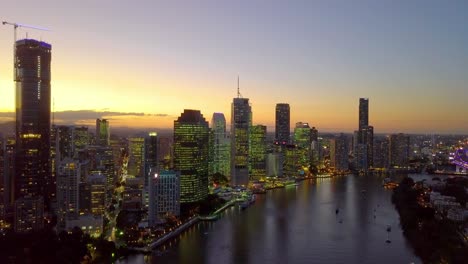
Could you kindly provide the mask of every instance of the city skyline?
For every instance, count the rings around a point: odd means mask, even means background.
[[[92,125],[96,118],[109,119],[112,127],[168,128],[184,109],[200,109],[205,116],[221,111],[230,120],[230,102],[236,95],[236,78],[239,74],[241,93],[252,103],[253,123],[267,125],[269,133],[274,131],[275,104],[283,102],[291,105],[291,123],[306,122],[324,132],[351,132],[355,130],[357,106],[356,100],[361,97],[370,98],[372,111],[368,121],[375,127],[375,133],[464,133],[468,130],[467,111],[463,106],[467,80],[464,71],[468,65],[467,36],[465,28],[467,4],[462,2],[444,4],[432,2],[396,3],[388,4],[363,1],[357,4],[311,3],[274,4],[256,3],[248,6],[247,2],[210,4],[205,2],[196,7],[187,2],[182,9],[177,4],[145,3],[140,5],[99,3],[64,4],[56,1],[40,2],[42,14],[34,14],[38,3],[31,2],[21,6],[5,4],[2,20],[48,27],[52,32],[18,29],[18,39],[24,38],[27,31],[29,38],[41,39],[53,45],[52,72],[52,96],[54,104],[56,124]],[[0,57],[5,58],[0,65],[0,83],[3,93],[0,103],[0,122],[14,121],[14,93],[12,53],[13,29],[2,25],[0,32]],[[83,11],[88,17],[82,18]]]

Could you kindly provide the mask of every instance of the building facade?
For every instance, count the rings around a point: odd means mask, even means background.
[[[234,98],[231,109],[231,181],[231,185],[235,186],[238,185],[242,185],[246,186],[249,182],[249,160],[250,138],[249,140],[252,117],[252,113],[248,98]]]
[[[174,169],[180,172],[180,203],[186,203],[197,202],[206,198],[208,194],[208,161],[209,127],[207,122],[199,110],[184,110],[180,117],[174,121]]]
[[[275,114],[275,141],[279,143],[284,145],[289,143],[290,135],[290,108],[289,104],[285,103],[278,103],[277,105],[276,103]]]
[[[250,138],[250,166],[249,170],[250,180],[257,181],[266,177],[266,154],[267,146],[266,141],[267,131],[267,127],[263,125],[256,125],[251,127]]]
[[[160,171],[152,174],[149,187],[149,205],[148,218],[150,225],[153,225],[164,222],[167,217],[176,216],[177,218],[180,214],[180,173],[173,171]]]

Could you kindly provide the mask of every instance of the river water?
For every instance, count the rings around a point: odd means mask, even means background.
[[[233,206],[224,212],[222,218],[215,222],[200,222],[192,227],[171,243],[147,256],[140,255],[132,256],[119,263],[267,263],[420,263],[403,236],[399,223],[398,214],[391,202],[391,190],[384,189],[381,184],[384,176],[375,175],[359,176],[350,175],[335,178],[300,182],[298,186],[293,186],[271,191],[264,195],[257,195],[257,202],[245,210]],[[386,231],[388,225],[391,225],[391,233]],[[385,243],[388,235],[392,243]]]

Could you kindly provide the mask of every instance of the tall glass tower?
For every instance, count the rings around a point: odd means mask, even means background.
[[[239,97],[233,99],[231,115],[231,183],[233,186],[238,185],[247,185],[249,181],[249,149],[250,141],[249,139],[252,116],[251,107],[249,103],[249,99]]]
[[[369,99],[367,98],[360,98],[359,101],[359,125],[358,129],[361,130],[368,126],[369,124]]]
[[[110,128],[108,120],[104,119],[96,119],[96,145],[104,146],[108,146],[110,142]]]
[[[267,146],[266,141],[267,127],[263,125],[256,125],[251,127],[250,138],[250,179],[256,181],[266,177],[266,150]]]
[[[275,118],[275,140],[281,144],[287,144],[289,143],[290,133],[290,108],[289,104],[285,103],[279,103],[276,105]]]
[[[174,121],[174,167],[176,171],[180,171],[180,202],[185,203],[196,202],[202,200],[208,196],[208,157],[209,127],[207,122],[199,110],[184,110],[180,117]]]
[[[23,39],[16,42],[15,46],[16,50],[15,61],[16,103],[16,142],[17,146],[15,172],[15,199],[27,196],[34,197],[43,197],[47,207],[51,199],[55,198],[55,180],[51,175],[49,160],[50,150],[50,139],[51,87],[50,83],[51,79],[51,45],[47,43],[31,39]]]
[[[214,113],[211,122],[211,131],[212,135],[210,152],[211,150],[210,167],[210,174],[220,173],[228,177],[230,174],[230,142],[229,137],[226,131],[226,121],[225,117],[223,113]]]

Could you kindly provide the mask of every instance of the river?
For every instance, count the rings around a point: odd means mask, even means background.
[[[119,263],[267,263],[421,263],[404,238],[399,223],[398,214],[391,202],[391,190],[384,189],[381,184],[384,176],[375,175],[359,176],[350,175],[335,178],[300,182],[298,186],[293,186],[271,191],[264,195],[257,195],[257,202],[243,211],[235,205],[224,212],[222,218],[215,222],[201,222],[192,227],[166,246],[155,251],[149,256],[138,255],[127,258]],[[387,234],[386,227],[391,225],[391,232]],[[388,234],[392,243],[386,243]]]

